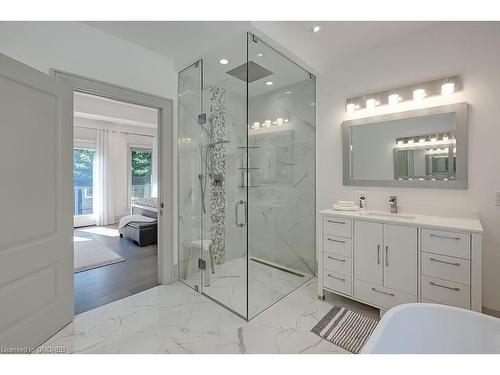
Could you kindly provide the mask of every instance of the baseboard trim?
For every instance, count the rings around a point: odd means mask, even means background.
[[[500,311],[499,311],[492,309],[484,307],[483,306],[482,311],[485,314],[499,318],[500,318]]]

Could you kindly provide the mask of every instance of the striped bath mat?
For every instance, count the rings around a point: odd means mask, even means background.
[[[366,317],[343,307],[334,306],[319,322],[310,331],[344,349],[357,355],[377,325],[378,320]]]

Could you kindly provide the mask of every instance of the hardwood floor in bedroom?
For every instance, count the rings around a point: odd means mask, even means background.
[[[123,257],[125,261],[77,273],[74,276],[75,308],[75,314],[79,314],[92,309],[132,295],[158,285],[157,256],[157,249],[156,245],[140,247],[127,239],[118,236],[117,224],[103,227],[90,227],[76,228],[74,232],[78,237],[86,237],[101,242],[106,246]]]

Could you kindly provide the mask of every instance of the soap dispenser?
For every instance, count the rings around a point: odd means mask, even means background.
[[[359,208],[361,209],[365,209],[367,204],[367,200],[366,191],[359,191]]]

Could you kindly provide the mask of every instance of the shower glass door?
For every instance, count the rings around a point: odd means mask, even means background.
[[[201,146],[202,142],[201,131],[198,121],[198,116],[202,111],[201,97],[203,68],[202,61],[198,61],[179,73],[178,80],[178,136],[177,140],[178,168],[178,203],[179,207],[178,222],[178,241],[179,250],[178,261],[179,279],[186,284],[196,290],[200,290],[202,274],[198,266],[198,261],[202,256],[202,243],[201,186],[199,177],[201,173]]]
[[[241,34],[238,38],[229,41],[212,50],[203,56],[204,75],[203,80],[203,112],[206,116],[206,122],[202,126],[202,166],[204,205],[202,209],[202,224],[203,258],[206,266],[203,272],[202,293],[225,306],[242,317],[247,318],[247,188],[246,172],[247,158],[246,79],[246,58],[245,35]]]
[[[241,33],[237,38],[223,42],[203,55],[202,59],[179,73],[179,100],[178,160],[179,174],[179,278],[186,284],[246,319],[251,319],[312,278],[315,270],[315,77],[267,45],[252,34]]]
[[[253,35],[248,33],[248,62],[257,73],[249,75],[248,94],[248,122],[249,178],[252,184],[249,188],[248,253],[248,318],[251,319],[312,278],[315,272],[315,77]]]

